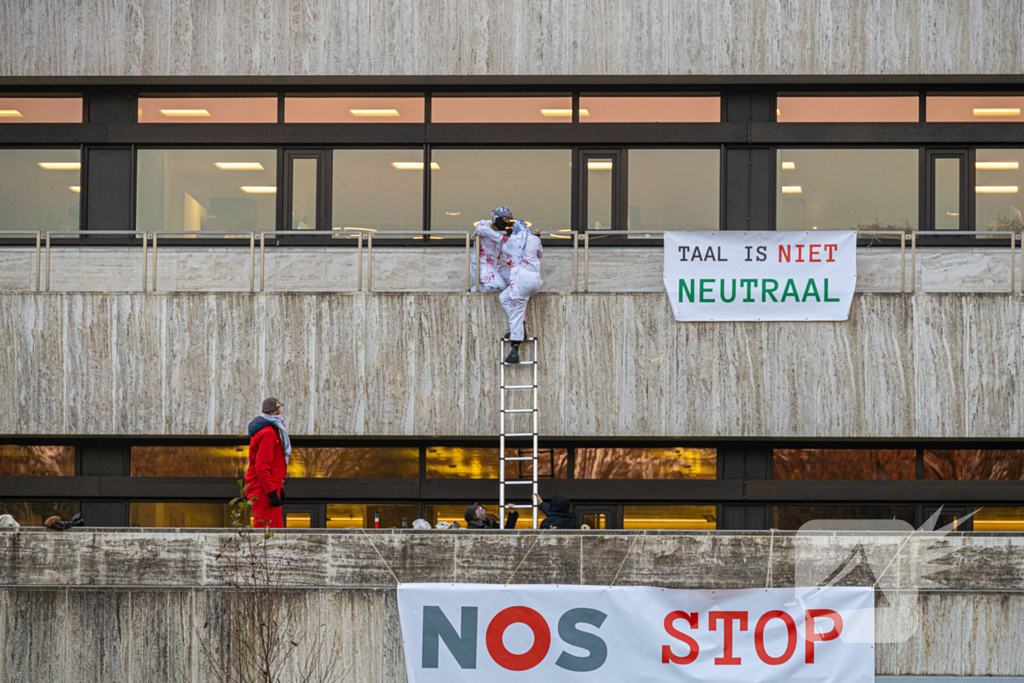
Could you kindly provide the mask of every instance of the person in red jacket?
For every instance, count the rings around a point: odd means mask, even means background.
[[[248,433],[250,437],[249,456],[249,466],[245,476],[245,495],[252,503],[253,523],[255,527],[283,528],[282,503],[284,494],[283,485],[291,449],[291,444],[281,411],[282,405],[276,398],[266,398],[262,404],[262,414],[249,424]]]

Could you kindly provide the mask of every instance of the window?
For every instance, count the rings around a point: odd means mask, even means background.
[[[975,509],[975,514],[971,519],[974,531],[1013,531],[1017,532],[1024,531],[1024,507],[986,507]]]
[[[924,478],[930,480],[1024,480],[1024,450],[925,450],[923,455],[924,459]]]
[[[422,149],[349,149],[333,151],[333,229],[355,235],[359,232],[418,231],[423,230],[423,179],[424,153]]]
[[[227,503],[189,503],[169,502],[165,503],[145,502],[132,502],[129,507],[129,523],[130,527],[179,528],[222,528],[232,526],[231,510]]]
[[[424,123],[424,100],[422,96],[407,97],[344,97],[290,96],[285,98],[285,123]]]
[[[977,149],[975,167],[976,175],[975,199],[976,207],[976,230],[981,231],[986,230],[1022,232],[1024,225],[1022,218],[1024,203],[1021,198],[1020,189],[1024,184],[1024,149]]]
[[[919,209],[919,152],[915,149],[780,149],[777,153],[776,178],[776,230],[844,230],[911,231],[916,229]]]
[[[715,505],[700,505],[634,506],[624,506],[623,529],[702,530],[714,530],[717,526]]]
[[[144,97],[139,97],[138,112],[138,123],[278,123],[278,97]]]
[[[412,528],[413,521],[418,518],[418,505],[368,504],[328,504],[327,509],[327,529],[354,528]]]
[[[712,448],[580,448],[576,449],[575,478],[580,479],[715,479],[717,475],[717,450]]]
[[[717,95],[667,96],[647,96],[627,94],[622,96],[612,95],[581,95],[579,122],[584,123],[624,123],[633,122],[668,123],[721,122],[721,98]]]
[[[926,121],[931,122],[978,122],[982,123],[1023,122],[1022,111],[1024,109],[1024,96],[1016,95],[936,95],[928,94],[926,101]]]
[[[238,478],[243,477],[248,466],[248,444],[235,446],[135,446],[131,447],[130,468],[130,475],[142,477],[227,477]]]
[[[568,96],[520,97],[498,96],[453,96],[445,97],[434,96],[431,101],[431,122],[436,123],[570,123],[572,119],[572,98]]]
[[[808,94],[804,95],[780,93],[777,98],[776,120],[784,123],[893,122],[919,122],[919,97],[915,95],[882,95]]]
[[[83,119],[83,99],[79,97],[14,96],[0,97],[0,124],[33,123],[81,123]]]
[[[288,478],[415,478],[419,476],[419,448],[397,447],[332,448],[301,448],[295,447],[288,468]]]
[[[70,502],[34,502],[0,501],[0,515],[9,514],[22,526],[42,526],[46,519],[55,515],[65,520],[69,520],[74,515],[74,505]]]
[[[502,205],[511,208],[516,218],[526,221],[547,233],[570,230],[572,178],[571,172],[572,158],[571,151],[566,149],[444,149],[432,151],[431,200],[431,229],[442,231],[472,231],[477,220],[490,219],[491,210]]]
[[[274,231],[276,222],[277,151],[262,149],[143,149],[138,152],[137,173],[137,231],[223,232]]]
[[[719,226],[720,202],[720,150],[674,149],[630,149],[628,157],[628,230],[642,231],[717,230]]]
[[[44,231],[79,230],[79,204],[81,188],[81,161],[79,149],[1,149],[0,154],[0,216],[4,217],[0,225],[0,231]]]
[[[426,448],[426,477],[433,478],[499,479],[498,448],[431,447]],[[538,452],[539,477],[550,478],[553,469],[556,478],[565,478],[567,469],[567,449],[546,449],[540,448]],[[519,477],[532,478],[532,463],[523,461],[506,462],[506,475],[509,480]],[[522,449],[506,448],[506,457],[525,456],[532,456],[532,447]]]
[[[0,476],[75,476],[75,448],[71,446],[26,446],[3,444],[0,447]]]
[[[897,519],[904,521],[912,526],[916,526],[916,508],[912,505],[800,505],[778,506],[774,507],[774,520],[773,527],[779,530],[799,530],[805,523],[820,519],[888,520]]]
[[[887,480],[916,478],[916,450],[798,449],[774,449],[774,479],[841,480]]]

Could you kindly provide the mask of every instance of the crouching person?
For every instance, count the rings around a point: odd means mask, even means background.
[[[262,528],[283,528],[282,504],[284,495],[283,484],[291,451],[290,440],[281,411],[282,405],[275,398],[268,398],[262,402],[262,414],[253,420],[247,429],[250,437],[249,464],[245,477],[245,495],[252,502],[253,525]]]
[[[466,508],[464,516],[468,529],[501,529],[498,517],[488,514],[482,505],[476,503]],[[510,529],[515,528],[519,515],[515,510],[514,505],[508,503],[507,508],[508,513],[505,523],[505,529]]]

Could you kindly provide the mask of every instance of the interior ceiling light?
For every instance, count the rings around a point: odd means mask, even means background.
[[[265,170],[261,163],[257,162],[215,162],[216,167],[223,170]]]
[[[461,215],[461,212],[457,211],[455,212],[451,212],[445,211],[446,215],[451,216],[457,216]]]
[[[974,108],[973,111],[974,116],[1020,116],[1021,111],[1020,108]]]
[[[1018,186],[976,186],[976,193],[1018,193]]]
[[[612,170],[613,166],[613,161],[607,161],[603,160],[601,161],[588,161],[588,170]]]
[[[38,165],[43,168],[49,170],[79,170],[81,166],[81,162],[38,162]]]
[[[572,239],[572,237],[568,235],[564,235],[555,233],[550,233],[549,232],[548,237],[563,239]]]
[[[954,217],[958,217],[960,213],[956,212],[946,212],[946,215],[949,216]]]
[[[424,162],[403,162],[400,161],[396,162],[392,162],[392,166],[399,170],[422,170],[424,166]],[[431,162],[430,167],[433,170],[439,170],[439,166],[437,162]]]
[[[782,186],[781,190],[783,194],[798,194],[802,193],[802,186]]]
[[[161,114],[170,117],[210,117],[211,115],[207,109],[160,109]]]
[[[1015,170],[1019,168],[1019,162],[1013,161],[995,161],[991,162],[976,162],[976,169],[983,170],[1008,170],[1010,169]]]
[[[350,113],[354,116],[361,117],[399,117],[400,115],[397,109],[350,109]]]
[[[344,227],[343,230],[347,231],[370,232],[377,232],[377,229],[372,228],[356,227]]]
[[[15,109],[0,109],[0,117],[22,117],[23,115],[21,112]]]
[[[271,194],[276,193],[277,189],[276,186],[240,186],[241,190],[246,193],[259,194]]]
[[[544,117],[572,117],[573,111],[572,109],[566,109],[556,108],[548,109],[542,108],[540,111]],[[579,112],[580,116],[589,116],[589,111],[586,109],[580,109]]]
[[[781,168],[785,170],[795,170],[795,162],[789,161],[785,161],[781,163]]]
[[[81,187],[79,186],[69,186],[69,188],[72,192],[76,193],[80,193],[81,191]]]

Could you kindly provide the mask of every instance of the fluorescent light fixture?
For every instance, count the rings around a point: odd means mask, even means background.
[[[798,194],[802,193],[802,186],[782,186],[781,190],[783,194]]]
[[[81,162],[38,162],[38,165],[43,168],[49,170],[79,170],[81,166]]]
[[[246,193],[257,194],[274,194],[277,190],[276,186],[240,186],[241,190]]]
[[[5,117],[14,118],[23,117],[23,114],[19,111],[15,109],[0,109],[0,117]]]
[[[458,211],[454,212],[449,212],[447,211],[445,212],[447,216],[457,216],[461,215],[461,212]]]
[[[399,117],[400,115],[397,109],[350,109],[350,113],[354,116],[361,117]]]
[[[1013,161],[996,161],[992,162],[976,162],[976,169],[983,170],[1015,170],[1019,168],[1019,162]]]
[[[528,221],[524,221],[524,224],[528,227],[532,227],[532,222]]]
[[[265,170],[261,163],[257,162],[215,162],[216,167],[223,170]]]
[[[544,117],[572,117],[573,111],[571,108],[567,109],[555,108],[549,109],[542,108],[540,111]],[[580,109],[580,117],[589,116],[589,111],[586,109]]]
[[[949,216],[954,217],[958,217],[960,213],[956,212],[946,212],[946,215]]]
[[[555,233],[550,233],[546,236],[553,238],[566,239],[572,239],[572,237],[568,235],[563,235]]]
[[[210,117],[211,115],[207,109],[160,109],[161,114],[170,117]]]
[[[819,228],[816,226],[812,226],[812,230],[816,230]]]
[[[991,193],[995,194],[1004,193],[1017,193],[1019,188],[1016,186],[976,186],[976,193]]]
[[[613,166],[613,161],[588,161],[588,170],[612,170]]]
[[[777,117],[781,116],[781,109],[777,108],[776,112],[777,116]]]
[[[789,161],[785,161],[781,163],[781,168],[785,170],[795,170],[795,162]]]
[[[81,187],[79,186],[69,186],[69,188],[72,192],[76,193],[80,193],[81,191]]]
[[[421,170],[425,167],[423,162],[404,162],[399,161],[395,162],[392,162],[392,166],[399,170]],[[439,170],[439,166],[437,162],[431,162],[430,167],[433,170]]]
[[[974,116],[1020,116],[1021,111],[1020,108],[974,108],[973,111]]]
[[[369,232],[377,232],[377,229],[360,227],[345,227],[342,229],[346,231]]]

